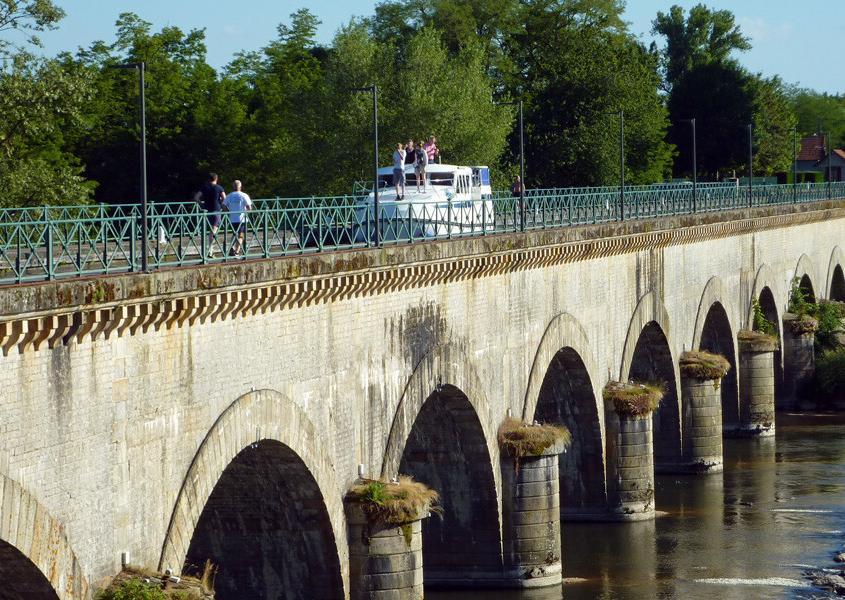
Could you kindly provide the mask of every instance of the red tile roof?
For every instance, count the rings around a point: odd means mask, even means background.
[[[819,161],[826,157],[825,148],[825,143],[824,136],[820,135],[814,135],[802,138],[800,149],[796,160],[803,161]]]
[[[838,156],[842,159],[845,160],[845,149],[835,149],[834,148],[833,153]]]

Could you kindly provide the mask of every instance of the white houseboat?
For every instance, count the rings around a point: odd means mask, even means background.
[[[393,182],[393,167],[383,167],[378,170],[378,195],[381,219],[381,239],[385,241],[459,234],[492,230],[494,226],[494,211],[488,166],[461,166],[442,164],[430,164],[426,167],[425,182],[418,182],[413,165],[409,164],[405,166],[406,181],[404,195],[400,200]],[[374,195],[372,191],[362,202],[357,211],[357,220],[363,230],[374,221]]]

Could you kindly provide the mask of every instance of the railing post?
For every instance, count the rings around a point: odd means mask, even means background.
[[[201,264],[207,264],[208,248],[208,217],[207,213],[201,216]]]
[[[447,238],[450,239],[452,238],[451,226],[452,218],[452,201],[451,196],[447,196]]]
[[[45,206],[44,213],[45,236],[46,242],[47,277],[47,281],[54,280],[53,250],[53,234],[50,220],[49,219],[49,209]]]
[[[134,273],[137,269],[136,264],[136,247],[137,225],[136,215],[131,214],[130,219],[130,244],[129,253],[130,271]]]
[[[270,258],[270,244],[271,244],[269,236],[269,215],[270,213],[268,209],[262,209],[262,215],[263,225],[262,229],[263,237],[263,258]]]

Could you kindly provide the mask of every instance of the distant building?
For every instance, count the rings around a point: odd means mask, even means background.
[[[827,181],[828,158],[825,146],[825,137],[821,134],[815,134],[801,139],[800,148],[796,158],[796,171],[798,181]],[[830,158],[831,181],[842,181],[845,177],[845,149],[834,149]]]

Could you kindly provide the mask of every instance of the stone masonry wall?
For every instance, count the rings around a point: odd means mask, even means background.
[[[394,259],[408,265],[438,265],[429,279],[408,274],[386,287],[360,288],[323,302],[318,292],[299,304],[255,315],[201,319],[168,328],[143,327],[103,336],[19,351],[12,345],[0,362],[0,474],[20,484],[64,529],[85,577],[94,585],[119,571],[121,552],[127,552],[133,565],[158,566],[176,500],[195,455],[217,419],[235,400],[252,390],[273,389],[298,406],[314,426],[315,444],[328,453],[337,489],[321,490],[324,496],[338,499],[357,475],[358,463],[373,477],[380,473],[394,414],[414,369],[427,354],[448,343],[460,348],[466,369],[476,374],[492,416],[485,429],[493,432],[509,410],[522,414],[530,379],[543,376],[549,365],[533,363],[544,331],[557,316],[567,312],[582,326],[590,346],[589,375],[597,398],[608,379],[620,378],[627,333],[640,297],[653,292],[670,318],[665,334],[675,358],[692,345],[703,291],[711,278],[720,277],[725,296],[721,299],[734,331],[745,325],[760,266],[767,265],[773,294],[781,311],[799,258],[806,254],[814,271],[810,276],[817,291],[826,289],[831,254],[845,242],[844,211],[834,207],[817,220],[811,213],[751,220],[745,226],[672,220],[619,226],[614,243],[578,241],[591,235],[579,231],[497,236],[484,241],[439,242],[392,249],[330,255],[310,264],[319,272],[374,272]],[[119,282],[138,281],[136,302],[148,295],[168,299],[189,293],[255,286],[275,273],[288,283],[303,278],[293,259],[122,278]],[[66,289],[71,305],[91,282],[0,289],[1,320],[44,315]],[[450,270],[461,253],[477,261],[445,282],[435,272]],[[658,232],[663,226],[688,224],[675,238]],[[519,258],[531,244],[540,249],[531,260]]]

